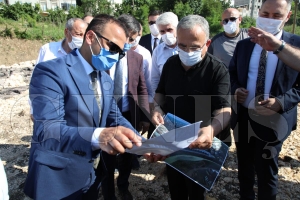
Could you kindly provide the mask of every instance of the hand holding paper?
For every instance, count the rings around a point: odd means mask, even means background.
[[[189,148],[193,149],[194,148],[203,149],[207,149],[211,148],[213,140],[213,135],[211,126],[206,126],[208,127],[202,127],[199,132],[199,136],[194,142],[189,145]]]

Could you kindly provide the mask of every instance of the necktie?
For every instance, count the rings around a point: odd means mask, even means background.
[[[121,97],[122,97],[123,91],[123,72],[121,64],[120,66],[120,61],[118,61],[116,65],[115,73],[114,84],[114,97],[118,105],[120,105],[121,102],[119,102]]]
[[[158,38],[154,38],[154,39],[153,52],[156,47],[157,45],[157,42]]]
[[[98,91],[100,91],[99,84],[97,82],[97,71],[93,71],[91,74],[92,85],[92,89],[93,89],[96,100],[99,110],[99,121],[100,123],[102,109],[101,100],[101,99],[100,95]]]
[[[261,52],[259,63],[257,79],[256,84],[256,90],[255,94],[256,100],[255,102],[257,103],[257,101],[262,101],[264,98],[265,80],[266,71],[267,55],[267,51],[263,49]]]

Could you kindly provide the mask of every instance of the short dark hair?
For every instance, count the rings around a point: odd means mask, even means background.
[[[149,12],[148,17],[153,16],[161,15],[163,13],[161,11],[157,10],[153,10]]]
[[[119,16],[118,19],[120,21],[124,24],[127,29],[127,30],[129,33],[133,33],[134,34],[139,32],[140,30],[140,25],[138,21],[132,16],[128,14],[123,14]]]
[[[84,38],[86,37],[86,33],[90,30],[97,32],[101,34],[103,33],[105,26],[109,23],[114,23],[121,27],[124,30],[126,37],[129,37],[128,31],[126,27],[121,21],[110,15],[104,14],[99,14],[94,17],[94,18],[88,26],[85,33]]]

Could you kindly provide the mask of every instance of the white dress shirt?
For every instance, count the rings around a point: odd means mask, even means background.
[[[66,55],[68,55],[67,54],[63,48],[62,45],[63,39],[62,41],[56,42],[51,42],[46,44],[41,47],[39,53],[36,63],[37,64],[41,62],[42,62],[53,59]]]
[[[152,55],[152,68],[151,73],[152,91],[152,98],[154,98],[155,92],[157,88],[159,82],[163,67],[168,58],[174,55],[178,54],[178,50],[177,45],[175,48],[171,48],[164,43],[162,43],[158,46],[157,46]]]
[[[254,48],[250,59],[248,75],[247,84],[248,95],[244,103],[243,102],[243,106],[250,109],[254,109],[255,107],[255,100],[256,84],[258,71],[260,56],[262,49],[261,45],[256,44]],[[265,82],[264,95],[264,99],[268,99],[272,84],[278,61],[278,57],[271,51],[270,50],[267,54],[266,73]],[[279,39],[282,35],[282,31],[275,36]]]
[[[122,93],[122,105],[121,112],[124,112],[129,111],[129,106],[128,91],[128,70],[127,57],[127,53],[123,58],[118,61],[119,63],[119,67],[122,67],[123,73],[123,79],[122,84],[123,82]],[[110,76],[114,82],[115,76],[115,72],[117,64],[117,63],[113,65],[113,66],[110,70]]]
[[[90,81],[90,85],[92,85],[92,82],[90,74],[94,71],[93,67],[83,58],[78,49],[76,49],[76,53],[82,64]],[[93,133],[91,141],[92,145],[92,149],[95,150],[100,149],[100,147],[99,138],[100,134],[104,128],[96,128]],[[101,99],[102,99],[101,102],[103,102],[101,86],[99,79],[99,72],[97,69],[97,83],[99,87],[97,87],[97,91]],[[83,78],[85,78],[84,76]]]
[[[143,56],[143,69],[146,85],[147,86],[148,98],[149,103],[151,103],[153,102],[153,98],[151,97],[152,93],[151,79],[151,75],[152,61],[151,54],[149,50],[140,45],[138,45],[134,51],[138,53]]]
[[[151,33],[151,47],[153,51],[155,38],[159,38],[156,40],[156,48],[160,43],[161,37],[160,33],[158,36],[153,36]]]

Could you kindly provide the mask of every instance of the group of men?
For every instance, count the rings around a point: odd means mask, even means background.
[[[128,188],[128,179],[136,156],[125,152],[125,148],[130,148],[134,145],[141,146],[143,139],[139,132],[151,134],[155,126],[164,123],[163,117],[164,113],[171,113],[191,123],[202,121],[196,140],[190,144],[189,148],[207,149],[211,147],[213,136],[218,137],[227,144],[231,145],[230,126],[233,130],[237,149],[238,167],[238,177],[240,184],[240,199],[246,200],[255,199],[254,186],[256,173],[258,182],[258,199],[276,199],[278,175],[278,156],[284,141],[296,127],[297,115],[297,105],[300,100],[299,92],[299,67],[285,57],[290,56],[295,60],[299,59],[300,37],[283,31],[284,25],[291,16],[291,0],[264,0],[256,22],[256,28],[244,29],[239,28],[242,19],[237,9],[229,8],[223,12],[221,21],[224,31],[211,39],[209,35],[209,25],[205,18],[198,15],[188,15],[179,21],[177,16],[171,12],[162,13],[155,11],[150,13],[148,19],[150,34],[143,36],[139,22],[132,16],[124,14],[117,18],[102,14],[95,16],[90,23],[78,18],[68,20],[65,31],[65,39],[57,43],[46,44],[41,49],[37,64],[33,72],[30,84],[30,97],[34,126],[28,172],[24,192],[33,199],[98,199],[100,185],[105,200],[115,199],[114,172],[117,167],[119,174],[117,185],[122,199],[134,199]],[[200,200],[205,198],[205,189],[172,168],[167,166],[167,175],[171,200]],[[150,162],[155,162],[165,157],[149,153],[143,156]],[[100,155],[100,163],[95,161]]]

